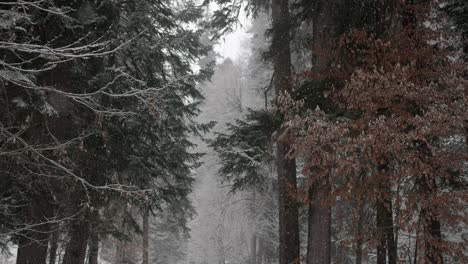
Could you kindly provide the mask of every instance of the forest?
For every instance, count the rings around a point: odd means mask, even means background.
[[[468,0],[0,0],[0,264],[462,264],[468,262]],[[237,49],[229,36],[241,31],[245,34]],[[220,49],[238,53],[235,57],[221,54]]]

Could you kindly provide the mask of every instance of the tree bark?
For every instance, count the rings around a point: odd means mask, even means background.
[[[142,260],[142,264],[149,264],[149,219],[149,213],[147,209],[143,214],[143,240],[142,255],[143,253]]]
[[[425,263],[430,264],[442,264],[444,263],[443,259],[443,255],[441,254],[441,250],[439,250],[436,244],[441,242],[442,238],[441,231],[441,223],[434,214],[428,214],[425,227],[425,233],[430,235],[429,241],[425,241],[425,252],[426,258]]]
[[[89,240],[88,251],[88,264],[98,264],[99,252],[99,220],[99,212],[98,210],[94,210],[91,214],[91,221],[92,225],[90,228]]]
[[[437,216],[437,207],[433,206],[426,205],[421,211],[421,218],[423,225],[423,230],[425,263],[430,264],[443,264],[443,256],[438,248],[438,244],[442,241],[441,224]],[[434,179],[429,179],[425,178],[421,180],[421,188],[424,195],[423,197],[429,197],[435,195],[437,192],[437,188],[436,183]]]
[[[397,250],[396,243],[394,237],[394,227],[393,222],[392,203],[388,198],[384,198],[377,202],[377,229],[379,242],[377,250],[377,264],[385,264],[388,256],[388,264],[397,264]]]
[[[54,264],[56,263],[56,259],[58,246],[58,241],[60,233],[59,229],[59,225],[56,225],[54,226],[55,230],[53,230],[51,238],[49,244],[49,264]]]
[[[99,248],[99,236],[98,232],[93,232],[90,234],[88,259],[88,264],[98,264]]]
[[[393,211],[390,190],[391,186],[382,186],[384,185],[378,187],[384,192],[384,196],[377,200],[376,208],[377,214],[377,229],[378,235],[377,258],[377,264],[385,264],[388,256],[388,264],[397,264],[397,242],[395,239],[393,220]],[[393,0],[377,0],[374,12],[375,16],[375,33],[377,38],[381,38],[387,35],[391,34],[394,18],[397,1]],[[383,171],[388,170],[388,164],[380,166],[379,171]]]
[[[84,264],[86,257],[86,252],[87,244],[89,236],[89,222],[85,219],[81,219],[76,222],[72,224],[69,234],[69,240],[66,247],[64,256],[62,264]]]
[[[413,264],[417,264],[418,263],[419,245],[420,241],[419,237],[420,233],[420,225],[419,225],[421,217],[419,217],[419,222],[416,231],[415,241],[414,252]]]
[[[377,236],[378,240],[377,251],[377,264],[386,264],[387,253],[386,250],[386,241],[384,229],[385,227],[384,221],[384,217],[385,213],[384,214],[385,209],[381,202],[379,202],[381,201],[377,202],[377,210],[376,208],[377,214],[376,218],[377,230]]]
[[[389,264],[396,264],[398,260],[397,249],[397,241],[395,241],[394,231],[393,212],[392,202],[388,200],[387,204],[388,208],[385,212],[386,212],[385,218],[386,222],[385,221],[386,229],[386,235],[387,251],[389,262]]]
[[[281,128],[278,132],[279,138],[276,143],[277,144],[276,155],[277,174],[279,189],[279,264],[286,264],[299,263],[300,255],[298,209],[296,200],[297,192],[296,165],[295,159],[287,156],[291,149],[291,145],[287,140],[286,131]],[[288,0],[272,0],[271,5],[272,11],[273,33],[272,46],[274,74],[274,82],[275,92],[277,97],[284,93],[292,91],[291,72],[290,31],[289,27],[290,19],[290,14]]]
[[[256,264],[257,256],[257,237],[255,233],[253,233],[251,238],[251,242],[250,247],[251,245],[250,252],[250,263],[252,264]]]
[[[331,263],[331,209],[329,203],[329,183],[327,183],[322,187],[316,188],[313,190],[309,191],[309,200],[310,198],[309,211],[308,231],[307,260],[307,264],[322,264]]]
[[[99,234],[100,228],[99,223],[100,218],[99,211],[94,209],[91,213],[90,222],[91,220],[90,229],[88,251],[88,263],[86,264],[98,264],[99,249],[99,245],[100,239]]]
[[[263,246],[263,240],[264,239],[260,238],[258,240],[258,249],[257,253],[256,264],[263,264],[264,251],[263,248],[264,244]]]
[[[363,240],[364,242],[363,236],[364,216],[364,202],[359,202],[359,213],[357,226],[356,245],[356,252],[355,250],[356,256],[356,264],[362,264],[363,250]]]
[[[326,264],[331,263],[331,204],[329,203],[330,187],[330,183],[327,178],[322,181],[317,181],[309,191],[308,235],[307,248],[307,264]],[[317,0],[314,7],[315,12],[313,24],[313,41],[314,47],[326,48],[329,44],[329,40],[337,36],[336,6],[342,0]],[[319,54],[321,51],[314,51],[312,58],[313,71],[320,74],[324,74],[331,69],[331,59],[329,54]]]
[[[47,255],[50,226],[47,219],[51,216],[51,209],[46,200],[39,198],[35,198],[31,203],[26,210],[27,218],[26,224],[35,225],[27,231],[20,234],[18,245],[16,264],[47,264]]]

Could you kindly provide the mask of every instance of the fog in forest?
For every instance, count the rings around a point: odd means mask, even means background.
[[[468,264],[468,108],[468,0],[160,0],[0,0],[0,264],[418,264]]]

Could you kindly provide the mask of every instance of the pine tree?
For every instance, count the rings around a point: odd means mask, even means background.
[[[1,5],[1,33],[6,41],[1,43],[1,50],[7,70],[3,70],[0,75],[3,80],[1,134],[1,180],[10,186],[2,184],[1,197],[6,201],[1,221],[9,223],[2,232],[2,242],[11,238],[19,244],[18,263],[27,263],[33,259],[39,263],[45,263],[50,224],[59,225],[68,239],[63,263],[83,263],[92,226],[111,227],[114,219],[96,217],[115,200],[148,210],[158,209],[165,203],[183,204],[182,210],[192,212],[187,196],[191,189],[191,169],[196,167],[199,154],[189,152],[193,145],[188,139],[190,133],[198,133],[208,127],[194,122],[202,96],[195,88],[196,84],[210,75],[210,70],[192,71],[191,65],[209,51],[210,47],[200,44],[200,31],[188,29],[188,23],[196,22],[201,16],[201,9],[190,3],[184,6],[152,1],[128,1],[116,3],[105,1],[42,1],[38,3],[21,2]],[[117,234],[119,230],[108,228],[101,232]],[[34,200],[31,208],[21,206]],[[91,239],[96,246],[100,236]]]

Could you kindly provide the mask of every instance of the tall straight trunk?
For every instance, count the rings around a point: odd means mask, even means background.
[[[423,242],[425,259],[425,263],[429,264],[443,264],[443,256],[438,248],[438,244],[442,241],[441,225],[440,221],[437,216],[437,207],[430,205],[426,205],[421,211],[421,219],[423,226]],[[420,182],[420,186],[421,190],[424,195],[423,197],[429,197],[434,196],[437,192],[437,188],[436,183],[434,179],[429,179],[425,177]]]
[[[395,241],[395,237],[393,219],[393,212],[390,188],[392,187],[386,183],[378,187],[384,192],[384,196],[377,200],[377,205],[376,203],[378,241],[377,252],[377,264],[385,264],[388,257],[388,264],[397,264],[397,241]],[[396,0],[377,0],[374,12],[375,18],[375,34],[377,38],[382,38],[392,33],[392,27],[394,27],[397,2]],[[380,166],[379,170],[382,171],[388,170],[388,163]]]
[[[264,251],[263,247],[264,247],[263,243],[263,239],[260,237],[258,240],[258,247],[256,260],[255,264],[263,264],[263,259]]]
[[[129,257],[128,250],[128,241],[121,239],[115,238],[114,241],[114,249],[115,247],[113,263],[116,264],[126,264]],[[127,210],[126,205],[120,201],[116,200],[114,205],[116,211],[115,215],[116,215],[118,231],[123,233],[127,233],[127,227],[124,220],[125,211]],[[126,175],[125,173],[122,175]]]
[[[90,234],[90,236],[88,254],[88,264],[98,264],[99,248],[99,233],[95,231]]]
[[[250,263],[252,264],[256,264],[257,256],[257,237],[255,233],[253,233],[251,239],[250,248]]]
[[[57,253],[58,247],[58,242],[60,233],[59,229],[59,225],[55,225],[52,233],[51,238],[49,242],[49,264],[55,264],[56,262]]]
[[[88,264],[98,264],[99,248],[100,237],[99,236],[100,226],[98,225],[100,217],[99,212],[98,210],[93,210],[90,215],[90,219],[91,223],[93,223],[90,227],[89,243],[88,250]]]
[[[125,241],[119,240],[120,239],[115,239],[114,248],[115,246],[114,256],[114,260],[113,264],[125,264],[125,250]]]
[[[324,179],[323,182],[316,182],[313,187],[309,189],[309,197],[308,230],[307,253],[307,264],[326,264],[331,263],[331,205],[329,200],[331,184],[328,179]],[[314,8],[316,12],[313,23],[313,44],[321,50],[329,44],[329,40],[337,36],[336,5],[344,0],[316,0]],[[332,62],[328,54],[318,54],[318,51],[314,51],[312,58],[313,71],[320,74],[324,74],[331,69]]]
[[[258,245],[257,244],[257,239],[258,241],[256,230],[255,222],[254,220],[253,225],[254,229],[251,236],[250,241],[251,239],[250,248],[250,263],[252,264],[256,264],[257,262],[257,249]],[[255,209],[256,199],[256,192],[254,191],[250,194],[252,195],[252,199],[250,205],[251,209],[254,213]]]
[[[40,236],[36,234],[32,236],[32,232],[26,236],[29,237],[20,237],[18,245],[16,264],[47,264],[47,244],[44,240],[45,238]]]
[[[441,230],[441,224],[435,215],[430,213],[426,215],[425,233],[430,236],[429,241],[425,240],[425,264],[444,264],[443,256],[438,248],[435,244],[440,243],[442,239]]]
[[[51,208],[44,199],[39,198],[33,200],[26,210],[27,219],[27,223],[34,226],[27,231],[20,234],[18,245],[16,264],[47,264],[47,255],[50,225],[47,220],[51,215]]]
[[[388,199],[385,204],[386,205],[385,216],[384,221],[385,219],[385,231],[387,247],[387,252],[389,264],[396,264],[397,262],[397,245],[395,240],[394,231],[393,210],[392,202]]]
[[[74,223],[72,225],[69,232],[69,240],[66,247],[64,256],[62,264],[84,264],[86,258],[86,254],[87,244],[89,237],[89,224],[88,219],[84,218],[86,219],[81,219]]]
[[[377,264],[386,264],[387,253],[386,248],[386,239],[384,229],[385,229],[384,218],[385,213],[383,212],[386,210],[383,204],[379,201],[377,204],[376,208],[377,214],[376,218],[377,230],[377,236],[378,240],[377,249]]]
[[[279,188],[279,264],[286,264],[299,263],[300,255],[299,230],[297,198],[296,160],[287,156],[291,149],[291,145],[288,141],[285,129],[280,129],[278,132],[280,136],[277,142],[276,158],[277,172],[277,176]],[[271,4],[273,28],[272,49],[273,54],[274,80],[275,93],[277,97],[286,92],[290,92],[292,88],[291,76],[292,76],[291,68],[290,33],[289,25],[290,21],[290,13],[288,0],[272,0]]]
[[[307,246],[308,250],[307,255],[307,264],[322,264],[331,263],[331,209],[329,203],[329,183],[326,183],[323,187],[317,188],[314,190],[309,191],[309,196],[310,202],[309,206],[308,235],[308,242]]]
[[[418,262],[419,246],[420,239],[419,238],[420,232],[420,228],[419,224],[418,224],[416,232],[415,243],[414,249],[414,253],[413,264],[417,264]]]
[[[150,211],[146,210],[145,211],[143,214],[143,238],[142,255],[143,253],[142,260],[143,258],[142,264],[149,264],[149,212]]]
[[[397,249],[395,240],[394,235],[394,229],[392,207],[392,202],[387,198],[385,198],[377,202],[377,229],[379,238],[379,242],[377,250],[377,264],[386,264],[386,259],[388,256],[388,264],[397,264]]]
[[[364,203],[363,201],[359,203],[359,211],[357,227],[356,242],[356,252],[355,250],[356,256],[356,264],[362,264],[363,250],[363,241],[364,241],[363,237],[364,217]]]

